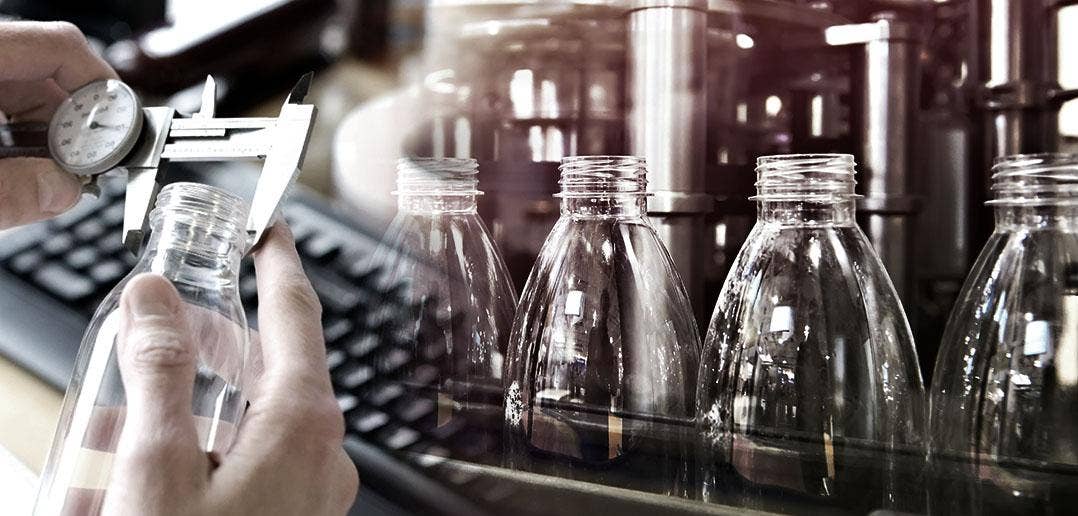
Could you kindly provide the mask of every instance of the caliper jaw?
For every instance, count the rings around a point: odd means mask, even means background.
[[[267,228],[271,226],[281,203],[300,172],[307,148],[316,113],[315,106],[303,103],[309,88],[313,73],[307,73],[299,80],[290,93],[281,109],[272,137],[273,141],[270,152],[265,158],[252,201],[247,226],[249,250],[259,245]]]
[[[143,107],[144,121],[143,137],[136,149],[120,166],[126,170],[127,181],[122,239],[124,246],[135,254],[139,253],[148,224],[148,216],[160,188],[158,175],[161,167],[161,155],[167,140],[171,123],[175,115],[175,110],[167,107]]]
[[[191,119],[177,119],[172,108],[160,107],[144,108],[144,126],[143,139],[135,151],[119,166],[127,170],[127,188],[124,213],[123,244],[136,255],[140,250],[148,227],[148,216],[153,207],[161,182],[160,171],[168,161],[228,161],[256,159],[264,162],[252,200],[247,225],[247,251],[259,244],[267,228],[274,222],[278,208],[300,171],[317,111],[315,106],[302,103],[314,74],[308,73],[299,80],[285,102],[278,118],[215,118],[215,84],[209,76],[203,92],[203,107]]]

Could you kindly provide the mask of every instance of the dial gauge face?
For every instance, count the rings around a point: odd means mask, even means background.
[[[133,148],[141,131],[143,116],[139,99],[128,86],[117,80],[104,80],[91,83],[77,90],[59,106],[50,123],[48,134],[48,142],[51,155],[64,168],[73,173],[83,175],[93,175],[106,172],[116,166]]]

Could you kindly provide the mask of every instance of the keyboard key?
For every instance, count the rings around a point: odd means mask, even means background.
[[[375,410],[366,409],[362,413],[353,418],[351,422],[351,427],[361,434],[368,434],[379,429],[388,423],[389,418],[385,413]]]
[[[344,280],[331,272],[323,269],[308,268],[307,272],[313,288],[317,293],[324,309],[331,312],[344,315],[351,315],[359,304],[360,298]]]
[[[434,467],[444,462],[451,454],[449,450],[443,447],[435,445],[432,445],[421,452],[416,458],[418,463],[422,466],[426,468]]]
[[[74,230],[75,236],[82,241],[87,242],[96,240],[104,234],[106,229],[96,218],[90,218],[77,225]]]
[[[342,349],[333,349],[328,351],[326,356],[327,368],[331,373],[333,372],[347,361],[347,355]]]
[[[89,270],[89,274],[92,280],[100,285],[110,285],[114,283],[124,276],[128,270],[122,263],[114,259],[110,259],[107,261],[96,264]]]
[[[380,275],[382,270],[381,266],[372,264],[370,260],[364,259],[357,259],[346,267],[346,275],[355,282],[362,284],[371,284],[375,278]]]
[[[356,364],[340,371],[336,376],[339,385],[343,388],[351,391],[360,388],[374,377],[374,369],[367,365]],[[380,403],[376,405],[381,405],[385,403]]]
[[[313,236],[315,232],[315,228],[311,225],[292,220],[288,220],[289,226],[292,233],[294,241],[298,243],[302,243]]]
[[[359,403],[359,399],[354,395],[343,393],[336,396],[337,401],[342,413],[346,413],[356,408]]]
[[[56,263],[49,263],[37,270],[33,275],[34,281],[55,296],[69,302],[77,302],[92,294],[95,289],[95,284],[85,277],[74,272]]]
[[[71,249],[74,243],[72,238],[67,233],[61,233],[53,236],[45,241],[42,245],[42,249],[47,253],[54,256],[64,253]]]
[[[348,346],[348,351],[351,356],[358,358],[362,358],[367,355],[379,345],[379,340],[377,336],[370,333],[368,333],[363,335]]]
[[[401,420],[410,423],[414,423],[420,419],[433,415],[435,408],[435,402],[427,398],[413,398],[401,404],[395,412]]]
[[[395,308],[390,305],[384,304],[371,309],[365,316],[361,318],[365,327],[373,331],[383,331],[388,323],[393,320]]]
[[[395,348],[383,353],[378,362],[379,372],[385,375],[391,374],[397,371],[411,360],[411,353],[403,349]]]
[[[439,375],[439,371],[437,367],[429,364],[422,364],[414,369],[410,378],[410,383],[417,387],[424,387],[432,385],[437,379]]]
[[[121,253],[130,255],[130,253],[123,245],[120,233],[113,233],[98,239],[95,244],[102,253],[107,255],[114,256]]]
[[[35,250],[28,250],[14,257],[10,262],[10,269],[17,274],[23,275],[30,274],[42,264],[44,257],[41,253]]]
[[[385,383],[370,394],[367,398],[372,406],[381,407],[395,400],[404,394],[404,389],[400,384],[394,383]]]
[[[341,249],[339,240],[328,234],[322,233],[314,236],[301,243],[305,258],[316,260],[320,262],[325,263],[335,258],[339,253]]]
[[[339,341],[349,334],[354,329],[354,325],[350,320],[341,318],[342,319],[336,319],[325,325],[324,332],[324,338],[327,343],[335,343]]]
[[[123,202],[117,202],[112,204],[100,214],[101,221],[110,226],[118,226],[122,225],[124,214],[124,206]]]
[[[65,262],[73,269],[84,269],[94,264],[98,259],[98,253],[94,248],[86,246],[82,246],[67,254],[64,258]]]
[[[83,198],[74,207],[52,219],[52,223],[55,227],[62,228],[69,228],[81,221],[91,214],[99,210],[102,205],[100,200],[94,200]]]
[[[415,443],[419,440],[420,434],[415,430],[405,427],[398,426],[385,430],[380,436],[380,441],[387,447],[394,450],[402,450]]]

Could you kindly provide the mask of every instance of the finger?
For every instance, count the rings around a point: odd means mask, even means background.
[[[145,274],[134,277],[125,289],[121,298],[122,329],[117,340],[117,354],[128,407],[115,459],[113,478],[118,480],[110,486],[109,499],[119,499],[130,514],[159,513],[160,505],[173,502],[179,496],[198,488],[205,479],[208,466],[205,454],[200,451],[194,419],[191,413],[196,357],[195,345],[189,335],[182,303],[176,290],[169,281],[159,275]]]
[[[302,268],[291,233],[285,224],[280,223],[268,230],[261,247],[255,254],[257,287],[260,301],[258,312],[265,381],[275,377],[283,378],[286,384],[294,381],[315,379],[327,392],[331,389],[325,365],[325,351],[321,323],[321,305]]]
[[[0,82],[0,109],[13,121],[47,121],[55,110],[67,97],[68,93],[63,90],[51,79],[45,80]]]
[[[65,91],[72,91],[92,81],[116,77],[115,72],[99,57],[92,52],[83,34],[74,25],[64,22],[13,22],[0,24],[0,48],[5,49],[0,54],[0,81],[32,81],[52,78]]]
[[[118,340],[118,356],[128,404],[129,421],[147,425],[142,429],[153,433],[159,432],[158,428],[194,429],[191,407],[196,357],[196,349],[190,336],[183,305],[176,290],[168,280],[157,274],[143,274],[134,278],[125,288],[121,298],[123,321],[121,334]]]
[[[260,335],[258,331],[250,330],[249,337],[249,343],[247,359],[244,365],[243,376],[241,384],[244,395],[248,401],[257,398],[260,385],[264,370],[263,363],[263,355]]]
[[[334,494],[337,504],[336,509],[341,513],[347,513],[350,507],[354,505],[360,484],[359,474],[355,464],[342,447],[336,455],[336,472],[334,475]]]
[[[54,216],[63,212],[75,205],[79,201],[81,187],[80,182],[75,176],[61,170],[52,160],[40,158],[9,158],[0,160],[0,230]]]

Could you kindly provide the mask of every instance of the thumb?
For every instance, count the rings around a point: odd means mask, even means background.
[[[173,285],[161,275],[143,274],[131,279],[121,297],[122,325],[117,341],[118,362],[127,400],[126,415],[115,458],[107,503],[120,500],[131,514],[156,513],[160,506],[192,492],[205,478],[207,459],[200,451],[192,408],[192,398],[196,361],[196,349],[189,332],[183,303]]]
[[[33,158],[0,158],[0,230],[40,220],[60,214],[76,204],[80,196],[80,182],[75,176],[63,171],[51,159]]]
[[[194,425],[191,410],[196,351],[189,334],[181,299],[172,284],[161,275],[143,274],[132,279],[124,290],[121,300],[123,322],[117,345],[120,369],[128,404],[127,427],[132,423],[148,425],[144,431],[157,432],[167,428],[188,427],[193,431]]]

